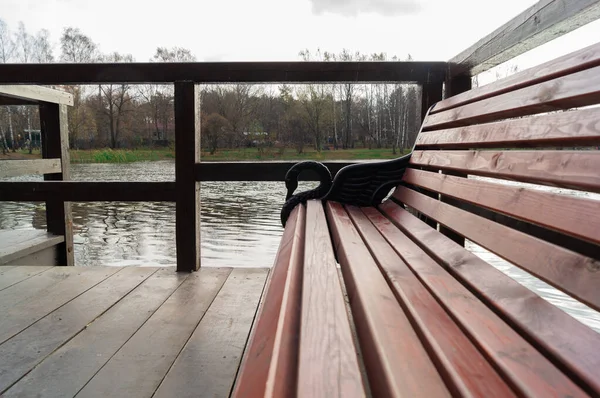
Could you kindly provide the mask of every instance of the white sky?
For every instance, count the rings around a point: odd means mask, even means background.
[[[33,33],[42,28],[49,29],[53,42],[58,42],[62,29],[67,26],[78,27],[100,45],[101,52],[131,53],[137,61],[148,61],[157,46],[181,46],[191,49],[200,61],[260,61],[298,60],[298,52],[305,48],[338,52],[344,48],[364,53],[383,52],[404,58],[410,53],[415,60],[448,60],[535,3],[536,0],[255,0],[170,0],[166,1],[150,0],[0,0],[0,16],[15,30],[19,21],[24,22],[28,31]],[[600,39],[600,23],[593,23],[516,61],[521,69],[592,44]]]

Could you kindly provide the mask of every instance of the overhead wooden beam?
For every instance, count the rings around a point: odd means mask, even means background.
[[[54,158],[52,159],[40,159],[18,160],[0,160],[0,177],[11,177],[25,175],[39,175],[55,173],[62,173],[61,158]]]
[[[446,62],[227,62],[219,63],[122,63],[112,64],[108,63],[94,64],[0,64],[0,84],[86,84],[109,83],[172,83],[178,81],[189,81],[197,83],[234,83],[238,82],[259,83],[288,82],[302,83],[319,82],[368,82],[372,81],[383,82],[441,82],[445,78],[447,67]]]
[[[472,76],[481,73],[515,57],[600,18],[600,0],[542,0],[453,58],[449,62],[449,76],[455,76],[465,74]]]
[[[283,182],[287,172],[292,166],[299,162],[291,161],[262,161],[260,162],[203,162],[195,165],[195,169],[196,181],[274,181]],[[329,169],[334,176],[340,169],[355,163],[346,161],[334,161],[330,162],[323,162]],[[306,173],[302,173],[299,178],[302,181],[319,181],[319,177],[315,172],[307,171]]]
[[[3,105],[12,105],[35,104],[41,101],[51,103],[73,106],[74,102],[72,95],[64,91],[52,89],[46,87],[21,85],[0,85],[0,100]]]
[[[134,201],[147,202],[156,201],[175,202],[175,182],[102,182],[46,181],[44,182],[0,182],[0,201],[30,201],[34,202],[45,201],[50,198],[63,201],[72,202],[118,201],[129,202]]]

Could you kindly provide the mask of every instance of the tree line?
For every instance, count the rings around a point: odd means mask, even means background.
[[[336,84],[289,85],[223,84],[205,85],[201,87],[202,148],[214,154],[219,148],[235,148],[247,146],[266,147],[294,147],[300,154],[309,146],[317,150],[362,147],[403,149],[412,147],[420,122],[420,89],[416,84]],[[106,147],[123,148],[170,145],[174,139],[173,85],[150,85],[110,84],[100,85],[57,86],[73,95],[74,105],[68,110],[70,147],[77,149]],[[16,31],[10,30],[6,23],[0,19],[0,62],[43,63],[135,62],[131,54],[103,53],[91,37],[74,27],[65,27],[57,44],[53,43],[47,29],[31,34],[21,22]],[[35,146],[39,123],[37,108],[29,106],[0,106],[0,146],[14,149],[27,144],[29,148]],[[304,61],[374,61],[399,60],[384,53],[364,54],[344,50],[339,53],[303,50],[298,55]],[[150,62],[193,62],[197,59],[189,49],[178,47],[157,47]]]

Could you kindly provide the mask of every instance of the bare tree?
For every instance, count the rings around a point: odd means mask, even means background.
[[[69,27],[64,29],[60,42],[61,42],[61,62],[79,63],[92,62],[98,58],[98,49],[96,44],[92,41],[90,37],[82,33],[78,28]]]
[[[52,45],[50,41],[50,34],[48,30],[42,28],[36,35],[33,41],[33,46],[32,61],[36,63],[50,63],[54,62],[54,58],[53,49]]]
[[[108,85],[101,85],[100,89],[102,96],[102,112],[108,119],[109,144],[112,149],[118,146],[124,115],[129,111],[128,106],[131,102],[133,98],[130,92],[131,85],[127,84],[112,84]],[[133,62],[133,58],[130,54],[124,55],[115,52],[102,58],[103,61],[112,63],[125,62]]]

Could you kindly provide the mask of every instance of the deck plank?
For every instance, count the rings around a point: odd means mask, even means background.
[[[46,248],[54,246],[64,241],[64,237],[51,234],[41,230],[0,230],[0,264],[5,264],[10,265],[9,263],[22,257],[42,250]]]
[[[171,296],[84,387],[78,395],[84,397],[124,396],[129,397],[150,397],[159,385],[179,353],[202,318],[229,275],[232,269],[203,268],[198,272],[190,275]]]
[[[101,368],[182,283],[191,274],[174,272],[173,268],[163,268],[153,274],[66,344],[57,350],[5,393],[5,397],[27,397],[39,394],[55,397],[67,397],[74,396]],[[114,277],[105,281],[110,282]]]
[[[136,268],[130,267],[116,273],[37,322],[9,340],[0,345],[0,392],[4,391],[21,378],[48,355],[78,333],[97,317],[107,310],[156,271],[156,268]]]
[[[27,279],[31,277],[39,274],[53,267],[51,266],[3,266],[0,270],[0,291],[12,286]]]
[[[106,267],[99,268],[93,267],[88,268],[62,267],[57,267],[4,290],[0,292],[0,344],[10,338],[53,311],[101,282],[107,278],[123,269]],[[28,290],[32,288],[28,282],[51,276],[58,278],[50,279],[51,284],[42,289]],[[23,292],[27,298],[21,300],[12,300],[14,296],[19,296]]]
[[[268,273],[267,269],[240,269],[234,269],[200,323],[155,394],[155,398],[184,397],[229,397],[234,380],[256,312]]]

